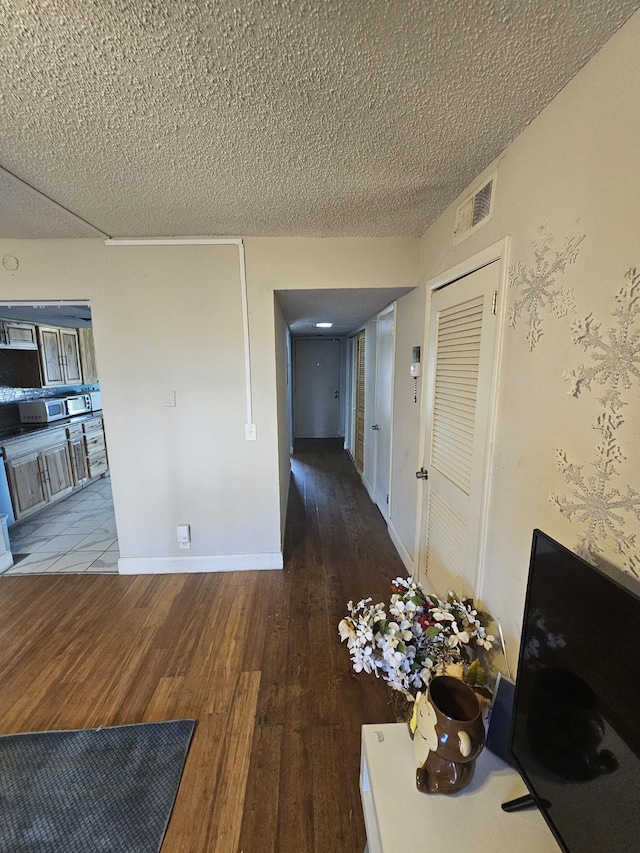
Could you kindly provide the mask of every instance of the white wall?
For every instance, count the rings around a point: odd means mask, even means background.
[[[280,307],[274,296],[276,375],[279,475],[281,541],[284,541],[287,505],[290,482],[290,449],[292,445],[291,424],[291,383],[290,379],[291,357],[291,340],[288,328]]]
[[[258,348],[268,359],[275,346],[269,339],[269,322],[273,336],[272,307],[274,290],[298,289],[394,287],[413,286],[417,284],[418,270],[418,239],[406,237],[378,239],[356,238],[332,239],[246,238],[247,273],[249,286],[250,323],[252,353]],[[375,323],[367,325],[366,342],[367,376],[372,377],[375,371]],[[365,427],[365,485],[369,486],[367,476],[373,476],[370,435]],[[366,389],[366,405],[371,407],[374,397],[373,389]],[[367,408],[367,424],[373,423]],[[269,377],[264,376],[265,387],[269,387]]]
[[[260,442],[246,442],[244,436],[245,408],[244,359],[238,253],[236,246],[106,247],[98,240],[67,241],[4,241],[3,250],[15,255],[21,264],[14,274],[2,278],[2,297],[26,299],[90,299],[99,369],[121,557],[125,571],[168,571],[242,567],[270,567],[280,565],[279,509],[274,404],[257,390],[254,396],[255,420],[261,425]],[[188,556],[178,550],[174,527],[181,522],[191,523],[193,544]],[[176,408],[164,406],[167,389],[176,390]]]
[[[423,486],[414,475],[420,466],[419,456],[420,436],[420,415],[423,403],[422,392],[422,376],[416,381],[409,375],[413,346],[423,346],[425,315],[426,289],[420,286],[397,301],[396,316],[394,396],[393,405],[393,442],[391,464],[390,509],[389,531],[404,561],[408,571],[414,571],[416,527],[416,505],[418,497],[418,488]],[[422,352],[423,361],[427,353]],[[416,398],[414,403],[414,389]]]
[[[245,441],[245,377],[238,253],[237,246],[107,247],[97,240],[0,240],[0,254],[17,256],[20,266],[14,273],[0,267],[0,298],[34,301],[51,299],[90,300],[103,399],[105,423],[121,557],[121,571],[185,571],[281,567],[282,508],[287,485],[284,396],[277,397],[284,378],[283,321],[274,314],[274,289],[293,287],[362,287],[414,285],[417,273],[416,239],[379,240],[246,240],[246,257],[253,394],[253,417],[257,427],[257,442]],[[187,556],[177,548],[175,525],[186,522],[192,525],[193,546]],[[176,390],[176,408],[164,406],[168,389]]]
[[[375,422],[376,372],[377,326],[375,317],[366,323],[364,328],[365,334],[365,365],[364,410],[364,439],[362,480],[372,501],[375,497],[375,437],[370,427]]]
[[[620,404],[615,411],[602,398],[615,385],[616,357],[622,346],[611,342],[609,330],[619,339],[624,332],[616,298],[630,268],[640,267],[638,227],[640,220],[640,160],[638,156],[640,56],[640,16],[638,12],[484,174],[498,168],[493,219],[457,246],[453,246],[455,203],[421,239],[421,277],[424,282],[510,234],[511,248],[507,314],[520,305],[523,310],[505,330],[499,398],[490,523],[482,598],[506,631],[513,667],[521,622],[532,530],[536,526],[573,549],[584,547],[629,572],[639,571],[640,500],[637,496],[640,466],[640,340],[635,341],[627,354],[634,364],[628,389],[619,379]],[[526,337],[537,324],[524,303],[528,286],[535,278],[548,295],[539,308],[541,338],[531,346]],[[586,382],[575,397],[565,374],[580,370],[596,371],[590,388]],[[597,449],[603,435],[597,418],[611,416],[608,449]],[[562,294],[573,290],[576,304],[565,316],[558,316]],[[589,315],[600,328],[580,341],[576,331]],[[603,526],[593,526],[598,483],[602,491]],[[640,318],[633,307],[629,320],[629,335],[640,336]],[[573,467],[562,471],[558,464],[558,450]],[[627,539],[621,550],[616,535]]]

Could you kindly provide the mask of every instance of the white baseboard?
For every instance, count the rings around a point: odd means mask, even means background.
[[[388,520],[387,525],[390,537],[409,575],[413,575],[415,567],[414,561],[407,550],[391,520]]]
[[[118,561],[118,567],[119,573],[124,575],[149,574],[192,573],[234,571],[269,570],[282,569],[284,564],[282,553],[263,553],[257,554],[157,557],[135,557],[131,558],[121,557]]]

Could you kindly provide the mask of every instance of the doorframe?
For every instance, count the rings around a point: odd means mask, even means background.
[[[485,557],[488,531],[489,511],[497,426],[499,383],[501,373],[506,310],[509,260],[511,237],[507,236],[428,280],[426,286],[428,292],[426,301],[423,352],[428,354],[430,341],[429,336],[431,313],[431,298],[434,292],[494,262],[499,263],[497,303],[496,311],[497,329],[494,347],[495,367],[490,390],[491,397],[484,465],[485,474],[481,497],[480,537],[477,544],[478,562],[475,596],[482,598],[485,575]],[[424,567],[426,558],[425,489],[419,488],[417,492],[414,553],[416,557],[414,574],[421,582],[425,582]],[[417,468],[425,465],[426,451],[427,396],[425,392],[420,412],[418,459]]]
[[[388,465],[389,469],[388,496],[386,507],[386,513],[380,508],[377,502],[377,485],[379,454],[379,442],[377,433],[374,437],[373,468],[370,497],[381,513],[388,524],[391,517],[392,497],[392,469],[394,392],[395,384],[396,325],[397,309],[397,304],[395,300],[375,316],[376,339],[375,360],[375,380],[374,385],[375,393],[373,414],[377,421],[379,398],[379,391],[378,380],[380,369],[379,325],[381,321],[391,315],[391,333],[392,343],[390,368],[391,372],[390,381],[391,393],[389,427],[389,456]]]
[[[39,308],[73,306],[81,306],[89,308],[91,315],[91,329],[95,328],[92,306],[92,299],[88,298],[68,299],[70,298],[54,299],[49,298],[45,299],[24,298],[20,299],[0,299],[0,310],[4,307],[28,307]],[[77,387],[77,386],[98,384],[102,390],[102,380],[99,376],[97,383],[87,383],[83,382],[75,383],[62,387]],[[110,488],[113,496],[115,479],[110,466],[108,467]],[[108,447],[107,434],[107,428],[104,417],[102,416],[105,439]],[[119,541],[117,517],[114,510],[114,516],[116,524],[116,537]],[[38,320],[23,320],[20,322],[31,323],[37,326]],[[44,325],[56,325],[51,320]],[[68,550],[72,552],[79,549],[73,547]],[[38,351],[38,360],[41,355]],[[119,568],[116,574],[120,573]],[[36,518],[34,523],[38,523]]]
[[[346,413],[345,409],[346,365],[348,346],[346,337],[341,335],[315,335],[303,334],[290,336],[291,372],[291,381],[290,386],[291,390],[290,405],[291,437],[291,453],[293,453],[293,445],[296,439],[295,428],[295,416],[297,401],[295,388],[296,384],[296,345],[298,341],[335,341],[339,343],[339,384],[338,437],[345,440],[346,434]]]

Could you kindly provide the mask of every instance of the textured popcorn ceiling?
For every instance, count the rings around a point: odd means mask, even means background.
[[[0,237],[96,236],[96,228],[109,236],[188,235],[418,235],[531,120],[640,4],[633,0],[221,0],[0,0],[0,165],[12,175],[0,172]],[[63,211],[10,176],[14,175],[63,207]]]

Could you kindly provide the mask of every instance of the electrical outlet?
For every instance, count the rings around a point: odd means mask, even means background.
[[[176,526],[177,539],[180,549],[191,549],[191,541],[190,524],[180,524]]]
[[[166,393],[165,402],[165,406],[170,407],[176,407],[176,390],[168,390]]]
[[[256,424],[245,424],[245,439],[248,441],[255,441],[257,438]]]

